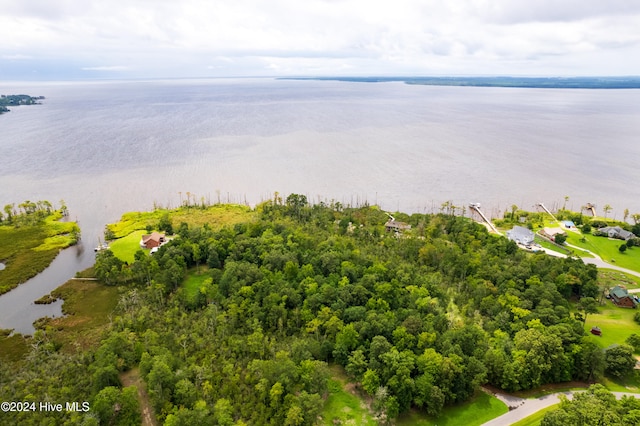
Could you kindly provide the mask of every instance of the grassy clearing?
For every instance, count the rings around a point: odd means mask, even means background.
[[[470,426],[481,425],[486,422],[508,412],[508,408],[503,402],[492,396],[484,392],[478,392],[470,401],[456,406],[446,407],[438,418],[428,417],[423,413],[413,410],[400,416],[397,421],[397,426],[457,426],[461,425]]]
[[[322,413],[323,423],[328,426],[340,424],[374,426],[378,425],[363,399],[356,394],[352,384],[350,384],[344,370],[339,366],[333,365],[329,367],[333,375],[328,384],[329,395],[327,399]]]
[[[0,226],[0,261],[4,263],[6,268],[0,272],[0,294],[7,292],[21,283],[26,281],[39,273],[49,265],[61,250],[76,243],[74,233],[78,231],[77,223],[71,222],[58,222],[62,215],[57,212],[47,218],[44,222],[34,225],[23,225],[19,227],[9,226]]]
[[[640,247],[636,247],[628,248],[625,253],[620,253],[619,248],[624,241],[616,239],[610,239],[606,237],[590,235],[578,235],[574,233],[569,233],[567,241],[569,243],[588,250],[600,256],[605,261],[640,273]],[[576,251],[580,256],[582,252]]]
[[[601,347],[605,348],[613,344],[623,344],[627,337],[635,333],[640,335],[640,326],[633,319],[634,314],[639,311],[634,309],[624,308],[620,308],[614,305],[611,301],[607,300],[605,305],[599,307],[599,314],[588,314],[585,326],[585,331],[589,334],[589,338],[595,342]],[[602,331],[602,336],[594,336],[589,333],[592,326],[598,326]]]
[[[116,257],[123,261],[130,263],[133,263],[135,259],[135,253],[139,250],[141,250],[140,243],[142,235],[148,233],[144,230],[138,230],[140,231],[135,231],[124,237],[118,239],[112,242],[109,247]]]
[[[226,204],[224,205],[215,205],[204,208],[196,207],[184,207],[172,210],[163,209],[159,209],[149,212],[135,212],[125,213],[117,223],[107,225],[108,229],[118,238],[124,237],[135,231],[144,230],[148,226],[156,228],[161,217],[168,213],[175,230],[183,222],[191,226],[202,226],[207,223],[213,229],[220,228],[224,226],[249,221],[253,215],[249,207],[241,205]]]
[[[560,404],[554,404],[535,413],[519,421],[512,424],[511,426],[539,426],[543,418],[546,413],[558,409]]]
[[[182,286],[184,289],[185,295],[188,299],[192,299],[196,297],[200,291],[201,286],[207,279],[211,278],[211,275],[207,273],[208,268],[204,267],[199,267],[200,271],[198,273],[195,269],[191,270],[185,281],[183,282]]]

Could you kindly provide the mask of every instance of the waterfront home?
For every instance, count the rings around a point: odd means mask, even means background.
[[[606,236],[610,238],[622,239],[623,240],[628,240],[636,235],[632,233],[623,229],[619,226],[615,226],[611,227],[609,226],[607,227],[600,228],[594,232],[594,235]]]
[[[562,225],[567,229],[576,229],[576,226],[574,222],[569,220],[564,220],[566,221],[562,221]]]
[[[166,242],[165,235],[157,232],[152,233],[143,235],[140,242],[140,247],[144,249],[149,249],[160,246]]]
[[[399,232],[405,230],[411,229],[411,225],[404,222],[397,221],[392,219],[391,219],[385,223],[385,228],[387,232]]]
[[[534,233],[527,228],[520,226],[514,226],[511,230],[507,231],[506,234],[508,239],[525,246],[531,245],[534,241]]]
[[[551,228],[546,227],[539,231],[541,235],[545,237],[554,241],[555,241],[555,239],[556,235],[562,234],[566,235],[566,232],[561,228],[557,227]]]

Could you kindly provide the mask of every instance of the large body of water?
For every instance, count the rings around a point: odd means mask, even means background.
[[[189,191],[197,200],[256,203],[272,197],[274,192],[306,194],[310,200],[336,200],[346,204],[369,202],[391,211],[432,212],[448,199],[458,206],[480,201],[490,215],[497,216],[514,204],[526,209],[541,201],[548,206],[563,205],[565,195],[570,197],[566,207],[576,209],[588,202],[614,207],[610,215],[621,219],[624,209],[640,213],[640,90],[525,89],[421,86],[398,83],[366,83],[256,79],[124,81],[57,83],[13,83],[0,85],[0,93],[44,95],[43,105],[19,107],[0,117],[0,206],[30,200],[65,201],[82,228],[84,245],[66,251],[39,277],[0,298],[0,327],[29,333],[34,318],[54,314],[30,303],[92,263],[94,250],[105,224],[117,220],[125,211],[150,209],[155,205],[176,206]]]

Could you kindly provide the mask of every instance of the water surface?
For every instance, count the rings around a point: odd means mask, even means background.
[[[514,204],[529,210],[539,201],[551,208],[564,204],[564,196],[570,196],[567,207],[577,210],[587,202],[614,207],[609,216],[621,219],[624,209],[640,213],[640,143],[640,90],[529,89],[419,86],[399,83],[367,83],[254,79],[222,79],[218,80],[189,80],[3,84],[0,93],[23,93],[46,96],[43,105],[18,107],[0,117],[0,204],[45,199],[57,204],[63,199],[82,228],[84,247],[66,252],[38,279],[20,287],[31,288],[19,297],[16,290],[0,297],[0,328],[28,329],[38,314],[31,302],[94,262],[93,247],[99,243],[105,223],[116,221],[125,211],[151,209],[154,205],[176,206],[188,191],[198,200],[258,203],[274,194],[305,193],[311,201],[336,199],[344,204],[375,203],[390,211],[434,212],[448,199],[458,206],[480,201],[489,215],[498,216]]]

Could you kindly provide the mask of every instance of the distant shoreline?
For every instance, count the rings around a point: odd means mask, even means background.
[[[31,105],[35,105],[42,104],[38,101],[46,98],[43,96],[17,95],[0,95],[0,114],[10,112],[9,106]]]
[[[373,83],[390,82],[402,82],[413,85],[472,87],[530,88],[567,89],[640,89],[640,76],[616,77],[343,77],[337,76],[335,77],[283,77],[278,79],[287,80],[314,80]]]

